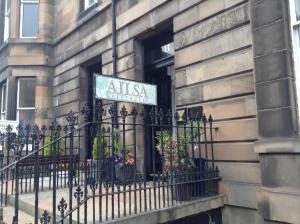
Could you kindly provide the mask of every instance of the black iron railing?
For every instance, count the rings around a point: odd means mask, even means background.
[[[112,104],[108,111],[104,110],[99,102],[95,107],[93,123],[88,121],[92,111],[85,107],[81,112],[86,122],[82,125],[75,124],[79,115],[71,112],[67,117],[68,125],[62,126],[54,121],[47,129],[45,125],[40,128],[36,126],[32,127],[19,125],[17,133],[13,133],[10,127],[1,136],[2,153],[0,155],[0,202],[3,209],[13,200],[14,214],[4,214],[13,217],[14,223],[24,223],[19,217],[20,201],[24,195],[31,196],[34,200],[30,203],[34,209],[32,223],[92,223],[108,221],[140,213],[168,207],[187,201],[218,194],[219,173],[214,161],[213,138],[213,120],[197,114],[184,114],[181,118],[177,113],[173,116],[170,111],[165,112],[156,108],[149,110],[137,111],[134,107],[130,112],[123,106],[118,113],[116,104]],[[45,196],[51,195],[51,200],[46,204],[44,200]]]

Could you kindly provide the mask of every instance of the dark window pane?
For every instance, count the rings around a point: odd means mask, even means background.
[[[3,85],[2,88],[2,98],[1,107],[1,111],[4,112],[6,111],[6,85]]]
[[[34,78],[28,78],[26,79],[20,79],[19,82],[19,103],[18,107],[21,108],[27,108],[29,107],[34,108],[35,106],[35,90],[36,82]]]
[[[36,37],[38,32],[38,27],[39,9],[38,4],[33,4],[25,3],[27,4],[23,4],[23,12],[22,31],[22,37]]]

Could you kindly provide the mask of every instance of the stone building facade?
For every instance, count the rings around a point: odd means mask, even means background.
[[[222,211],[224,223],[300,223],[300,215],[298,211],[300,204],[300,168],[297,98],[295,88],[295,71],[294,67],[291,16],[291,5],[295,1],[281,0],[118,0],[117,5],[117,76],[124,78],[158,84],[162,90],[167,89],[168,93],[161,92],[161,105],[179,111],[194,110],[213,115],[217,129],[214,134],[215,148],[215,155],[222,179],[220,190],[224,195],[225,205]],[[0,0],[0,44],[1,119],[10,120],[24,119],[28,122],[43,124],[55,118],[61,122],[68,111],[78,112],[86,104],[92,104],[92,73],[112,74],[111,0]]]

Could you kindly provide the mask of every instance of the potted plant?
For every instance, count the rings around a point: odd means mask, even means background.
[[[185,149],[185,147],[189,142],[189,136],[184,137],[183,135],[179,134],[175,137],[171,135],[169,131],[165,131],[157,136],[157,148],[161,156],[162,160],[162,173],[166,176],[172,187],[172,193],[173,199],[180,201],[190,200],[195,192],[195,175],[192,175],[196,168],[195,164],[193,159]]]
[[[114,159],[115,167],[115,172],[116,180],[120,183],[129,183],[133,180],[134,174],[134,168],[135,160],[134,155],[131,150],[126,150],[125,157],[124,159],[124,151],[122,150],[121,149],[120,153],[116,154]]]

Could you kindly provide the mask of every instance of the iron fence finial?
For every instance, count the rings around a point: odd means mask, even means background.
[[[51,219],[51,218],[49,214],[45,209],[44,211],[41,218],[40,219],[40,223],[43,224],[49,224]]]
[[[62,197],[60,201],[59,202],[58,206],[57,207],[59,212],[60,210],[61,216],[62,217],[64,217],[65,210],[67,209],[67,204],[64,198]]]

